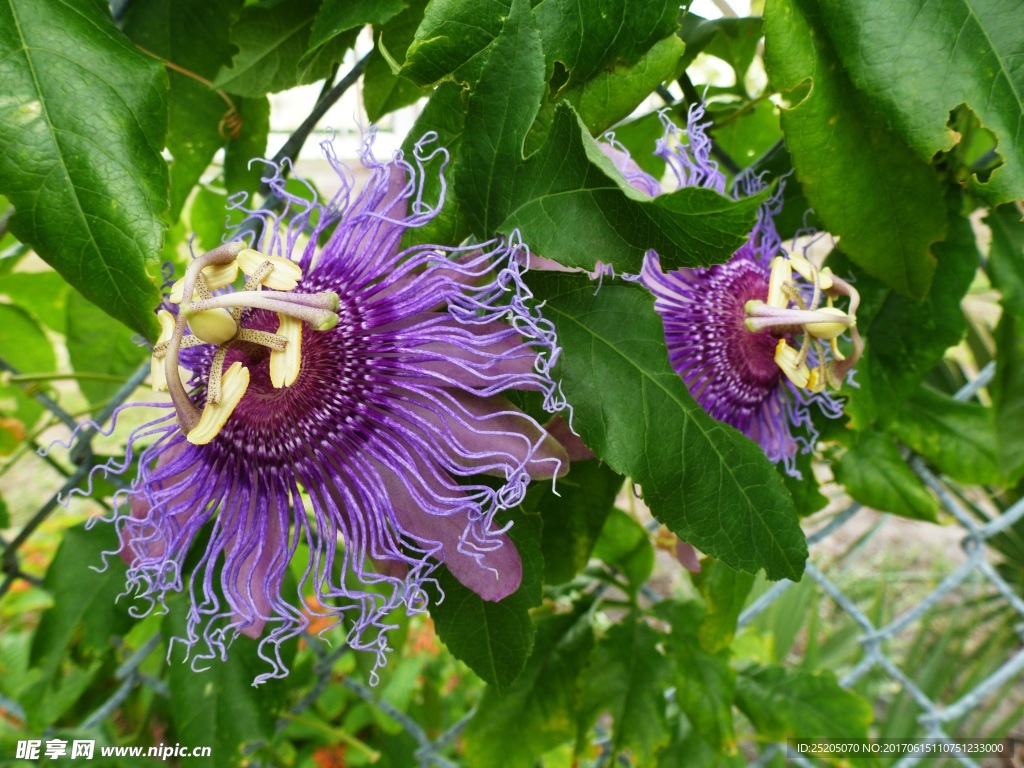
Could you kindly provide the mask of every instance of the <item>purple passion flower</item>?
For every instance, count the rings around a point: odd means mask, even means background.
[[[221,656],[237,634],[260,638],[260,653],[273,667],[256,681],[288,674],[276,649],[309,625],[308,609],[281,594],[290,561],[301,550],[298,603],[309,593],[355,648],[372,650],[384,664],[389,611],[420,612],[426,605],[424,586],[442,561],[457,579],[486,600],[499,601],[519,587],[522,561],[495,514],[519,504],[531,479],[552,479],[569,469],[564,449],[541,426],[501,396],[508,390],[538,390],[551,412],[565,404],[549,373],[557,353],[552,327],[527,308],[519,241],[496,240],[468,247],[401,246],[404,231],[427,223],[439,211],[422,200],[423,163],[437,158],[443,172],[448,154],[430,147],[432,134],[417,144],[413,165],[397,152],[392,163],[375,163],[367,145],[361,158],[370,178],[354,197],[351,177],[326,143],[323,150],[341,180],[341,190],[325,205],[289,195],[279,168],[268,182],[285,207],[278,213],[248,209],[240,198],[231,205],[247,217],[239,238],[194,259],[158,314],[163,331],[153,354],[153,383],[170,391],[169,413],[132,433],[122,471],[137,452],[139,473],[115,519],[128,569],[128,591],[160,607],[167,592],[183,590],[184,562],[191,549],[203,547],[197,568],[188,581],[191,604],[185,641],[195,662]],[[244,288],[232,287],[239,270],[245,274]],[[490,484],[472,479],[480,474],[499,478]],[[191,372],[183,384],[179,366]]]
[[[841,415],[842,405],[823,390],[827,385],[837,389],[851,372],[863,346],[855,323],[858,295],[850,284],[801,255],[784,251],[773,221],[782,205],[781,189],[762,206],[750,238],[726,264],[664,272],[655,251],[647,253],[639,281],[655,295],[655,309],[662,317],[670,360],[697,402],[713,417],[731,425],[759,444],[772,462],[783,461],[789,474],[800,476],[794,463],[798,450],[810,452],[817,437],[809,411],[812,403],[833,419]],[[697,104],[689,111],[685,143],[679,128],[663,115],[665,134],[656,146],[656,154],[665,160],[679,187],[700,186],[726,194],[726,179],[710,156],[711,144],[704,130],[703,108]],[[658,181],[641,170],[621,148],[609,143],[604,150],[632,186],[653,196],[662,193]],[[737,179],[736,192],[749,195],[764,188],[759,180],[748,175]],[[854,351],[845,358],[835,340],[849,331]],[[850,299],[846,312],[832,305],[839,295]]]

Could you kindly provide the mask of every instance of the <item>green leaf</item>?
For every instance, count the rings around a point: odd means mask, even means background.
[[[8,506],[4,499],[0,496],[0,529],[7,529],[10,525],[10,514]],[[0,451],[0,453],[10,453],[10,451]],[[0,429],[4,428],[0,425]]]
[[[221,67],[230,61],[233,51],[228,41],[228,32],[242,5],[241,0],[157,0],[143,4],[129,4],[124,24],[124,32],[133,42],[180,67],[207,79],[213,78]],[[170,167],[170,220],[177,220],[188,196],[225,140],[221,135],[219,126],[228,108],[224,100],[206,85],[168,67],[170,89],[168,95],[168,128],[166,145],[173,158]]]
[[[594,641],[590,618],[591,598],[584,598],[568,612],[555,614],[543,612],[537,616],[537,636],[533,651],[521,675],[504,694],[489,687],[463,735],[467,765],[498,766],[505,768],[529,768],[534,765],[538,755],[557,745],[571,741],[575,737],[578,702],[578,682]]]
[[[652,199],[628,186],[567,104],[560,104],[546,144],[517,171],[511,209],[498,230],[508,234],[518,228],[533,251],[567,265],[593,269],[597,262],[613,265],[618,272],[639,273],[647,249],[657,250],[666,269],[704,265],[727,260],[747,239],[765,193],[734,201],[702,187],[687,187]]]
[[[937,271],[931,289],[923,301],[913,301],[888,289],[878,281],[864,275],[857,275],[856,286],[863,304],[858,312],[858,324],[866,340],[864,356],[858,365],[855,379],[861,388],[850,392],[849,410],[857,428],[863,428],[875,420],[885,424],[891,419],[927,374],[940,362],[945,351],[959,342],[967,328],[959,305],[973,278],[980,258],[970,223],[963,217],[953,216],[948,240],[934,247],[938,260]],[[857,274],[837,251],[829,256],[828,263],[838,275]]]
[[[240,191],[253,192],[260,186],[262,176],[269,170],[265,164],[251,161],[255,158],[266,158],[270,109],[269,100],[265,97],[257,98],[240,98],[236,100],[242,122],[241,132],[237,139],[229,140],[225,149],[224,174],[224,182],[229,195]]]
[[[292,688],[286,679],[273,679],[261,685],[257,692],[253,692],[253,680],[270,669],[267,661],[259,656],[259,642],[243,636],[235,640],[227,650],[226,658],[196,659],[197,647],[187,656],[183,642],[172,642],[167,666],[167,681],[170,692],[170,708],[176,736],[183,743],[210,746],[211,757],[190,757],[190,764],[204,768],[242,764],[244,745],[268,742],[274,737],[277,719]],[[171,602],[170,611],[164,620],[162,632],[165,638],[182,638],[187,636],[189,601],[180,595]],[[295,654],[294,641],[282,646],[282,660],[289,666]]]
[[[533,122],[544,88],[544,70],[540,39],[527,0],[513,0],[510,13],[486,60],[477,86],[469,99],[462,148],[455,170],[455,177],[460,197],[475,232],[484,237],[495,231],[513,207],[516,164],[522,164],[523,141]]]
[[[856,500],[875,509],[891,512],[905,517],[933,522],[937,521],[938,502],[906,464],[897,447],[890,438],[877,432],[867,431],[859,434],[856,444],[845,452],[833,468],[837,482],[845,485],[847,492]]]
[[[558,479],[556,496],[547,486],[536,507],[543,523],[542,549],[544,560],[544,581],[556,585],[569,581],[585,567],[614,503],[617,494],[624,480],[604,464],[596,460],[572,462],[568,476]]]
[[[51,271],[41,272],[17,272],[0,276],[0,295],[5,295],[14,303],[29,313],[49,328],[61,334],[66,334],[66,301],[69,290],[67,283],[57,272]]]
[[[22,374],[49,373],[56,369],[56,357],[53,347],[38,323],[20,308],[0,303],[0,347],[6,360]],[[27,393],[26,389],[17,384],[0,385],[0,410],[7,416],[14,416],[26,427],[32,427],[43,411],[43,406]]]
[[[651,575],[654,567],[655,553],[648,534],[644,527],[633,518],[621,510],[613,508],[606,518],[599,537],[594,547],[593,556],[603,561],[615,569],[625,574],[634,593],[638,591]]]
[[[562,87],[578,85],[596,76],[603,70],[622,64],[631,66],[640,61],[656,43],[676,33],[679,4],[668,0],[611,0],[602,4],[599,11],[573,0],[547,0],[537,4],[534,10],[536,24],[543,37],[543,49],[549,72],[557,60],[567,71],[568,76]]]
[[[104,556],[105,552],[117,551],[119,543],[113,526],[103,525],[89,531],[81,525],[67,529],[42,586],[53,596],[53,606],[43,613],[32,641],[31,664],[40,670],[40,678],[23,701],[31,701],[33,712],[48,719],[57,714],[50,698],[65,699],[62,709],[70,705],[77,697],[68,702],[62,689],[70,682],[67,678],[73,669],[83,670],[114,651],[112,638],[124,634],[132,624],[125,601],[117,602],[125,587],[126,566],[118,556]],[[101,573],[93,569],[104,567]]]
[[[644,498],[655,516],[681,538],[738,570],[752,572],[765,567],[769,578],[798,578],[808,551],[789,494],[760,447],[730,427],[711,418],[692,398],[681,378],[671,369],[664,344],[663,329],[649,292],[630,284],[605,284],[596,295],[591,281],[579,275],[532,275],[529,282],[539,299],[545,300],[544,315],[555,324],[563,350],[559,370],[565,393],[575,409],[574,424],[587,444],[618,473],[631,477],[643,487]]]
[[[961,482],[979,485],[1001,483],[1002,479],[996,445],[996,429],[992,410],[976,403],[960,402],[927,386],[922,386],[898,413],[888,430],[892,435],[929,461],[948,476]]]
[[[616,755],[629,748],[633,760],[640,765],[648,765],[657,750],[671,739],[666,716],[665,681],[672,673],[672,665],[659,648],[665,637],[650,627],[634,611],[617,621],[595,645],[582,678],[579,709],[580,733],[578,743],[582,745],[589,741],[589,730],[599,715],[607,711],[612,717],[611,748]]]
[[[707,559],[702,562],[701,572],[692,577],[706,604],[706,611],[700,626],[699,637],[700,645],[708,652],[713,654],[729,647],[732,643],[736,630],[738,617],[744,606],[755,579],[751,574],[737,572],[721,561]]]
[[[870,704],[855,693],[841,688],[831,672],[813,673],[787,670],[781,667],[755,665],[739,673],[736,683],[736,703],[763,736],[775,740],[790,738],[866,738],[872,715]]]
[[[724,649],[713,653],[707,651],[698,637],[706,619],[703,607],[694,601],[680,602],[673,600],[664,600],[655,607],[655,614],[670,623],[672,630],[667,646],[675,668],[676,702],[696,731],[719,753],[736,754],[736,737],[733,719],[733,705],[735,685],[735,674],[729,663],[729,651]]]
[[[67,333],[66,342],[72,368],[78,373],[103,374],[128,379],[148,356],[148,349],[133,342],[133,334],[126,328],[115,323],[94,305],[72,289],[68,294],[67,305]],[[95,405],[112,397],[121,387],[122,383],[83,379],[78,380],[79,387],[90,403]]]
[[[442,602],[435,590],[431,590],[430,613],[434,621],[438,636],[454,656],[464,662],[485,681],[499,691],[507,689],[522,671],[534,643],[534,628],[529,612],[530,608],[540,603],[543,565],[540,549],[540,520],[535,514],[518,514],[509,534],[522,560],[522,583],[517,591],[499,602],[488,602],[459,582],[444,567],[436,572],[437,586],[443,596]]]
[[[662,82],[672,79],[685,46],[675,34],[655,43],[633,66],[620,66],[601,72],[581,86],[564,93],[564,99],[575,107],[582,121],[592,135],[597,135],[631,114],[651,93]]]
[[[244,8],[239,19],[231,28],[230,42],[239,49],[228,68],[223,66],[213,82],[213,87],[248,97],[259,97],[296,86],[299,82],[298,69],[300,60],[306,54],[311,30],[319,5],[318,0],[294,0],[288,3],[251,5]]]
[[[989,255],[988,269],[993,285],[1001,291],[1000,302],[1004,308],[1019,318],[1024,319],[1024,223],[1021,212],[1012,204],[992,209],[984,221],[991,229],[992,239]]]
[[[318,48],[311,48],[299,59],[296,72],[296,83],[300,85],[313,83],[334,76],[337,67],[343,59],[347,51],[352,48],[361,30],[357,28],[340,34]]]
[[[404,10],[406,4],[401,0],[324,0],[320,10],[313,25],[309,44],[311,48],[319,47],[343,32],[369,24],[377,25],[383,24]]]
[[[1017,483],[1024,475],[1024,320],[1008,311],[1003,314],[995,333],[996,347],[996,374],[991,387],[993,399],[994,415],[1000,466],[1009,483]]]
[[[402,75],[422,86],[433,85],[445,79],[453,79],[465,82],[475,82],[491,45],[500,33],[511,8],[512,0],[431,0],[426,8],[423,19],[409,48]]]
[[[844,68],[861,91],[871,95],[889,125],[926,163],[937,152],[951,148],[959,139],[947,126],[951,110],[965,103],[977,114],[984,126],[994,132],[1005,164],[994,171],[988,183],[979,186],[999,202],[1024,197],[1024,144],[1021,140],[1024,121],[1024,67],[1021,43],[1024,38],[1024,6],[1019,1],[1007,3],[996,0],[942,0],[925,3],[892,3],[881,7],[870,0],[855,0],[843,3],[817,2],[823,20]]]
[[[992,284],[1000,290],[1003,313],[995,333],[996,349],[996,374],[991,388],[1000,464],[1010,485],[1016,484],[1024,474],[1024,224],[1021,220],[1021,214],[1015,205],[1006,205],[991,211],[986,221],[993,232],[988,265]]]
[[[423,90],[406,78],[393,73],[391,66],[382,51],[386,51],[398,60],[403,60],[417,28],[423,17],[426,0],[414,0],[409,7],[381,27],[374,30],[378,43],[367,62],[364,77],[363,99],[369,120],[373,123],[379,121],[383,115],[414,103],[425,94]]]
[[[936,265],[929,246],[945,236],[946,220],[939,181],[935,172],[886,127],[885,120],[863,96],[857,92],[836,57],[809,0],[780,0],[767,4],[765,15],[766,63],[772,89],[786,93],[800,89],[800,95],[788,94],[794,105],[782,110],[781,123],[797,174],[809,201],[832,234],[841,238],[843,250],[865,270],[902,293],[919,298],[927,293]]]
[[[547,0],[535,4],[532,14],[542,37],[546,72],[551,73],[557,60],[566,74],[557,87],[580,85],[603,70],[621,64],[634,65],[656,42],[675,32],[678,5],[667,1],[612,0],[603,4],[598,14],[572,0]],[[448,78],[473,84],[480,76],[480,70],[514,5],[510,0],[431,0],[408,53],[403,74],[424,87]]]
[[[4,0],[0,5],[0,78],[6,95],[0,110],[0,189],[16,207],[10,229],[88,298],[117,319],[151,339],[156,337],[157,325],[152,309],[160,299],[148,272],[160,251],[163,229],[159,216],[167,207],[167,169],[160,154],[167,125],[166,77],[160,64],[139,52],[115,27],[105,7],[96,3],[67,4],[56,0]]]

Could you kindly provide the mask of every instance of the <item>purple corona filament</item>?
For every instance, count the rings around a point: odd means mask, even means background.
[[[105,467],[118,473],[138,455],[138,478],[118,499],[119,554],[129,563],[128,588],[150,608],[163,605],[167,593],[187,589],[192,600],[184,642],[196,663],[221,656],[238,633],[260,639],[260,655],[272,665],[256,682],[287,674],[277,647],[309,626],[309,609],[302,596],[313,597],[354,648],[372,650],[383,665],[391,610],[423,611],[427,585],[439,563],[485,600],[498,601],[518,589],[523,566],[497,514],[519,504],[531,479],[552,479],[568,470],[568,457],[558,441],[501,395],[510,390],[538,390],[551,413],[566,405],[550,373],[558,354],[553,327],[531,309],[521,271],[527,255],[517,236],[466,247],[402,246],[402,234],[431,220],[442,206],[446,156],[431,133],[417,144],[411,163],[398,152],[391,163],[377,163],[367,141],[361,158],[370,178],[357,196],[349,173],[326,142],[323,149],[342,185],[325,205],[286,192],[282,169],[271,166],[270,188],[285,203],[278,213],[247,208],[243,197],[231,204],[247,218],[236,240],[200,258],[165,306],[153,373],[164,372],[173,400],[165,415],[131,433],[125,461]],[[442,199],[432,206],[422,199],[424,163],[440,164]],[[303,560],[298,596],[282,594],[285,575],[296,554]],[[250,277],[239,291],[208,270],[231,269],[236,260]],[[302,276],[276,290],[267,282],[275,266]],[[197,568],[186,578],[184,559],[197,546],[204,546]],[[191,373],[186,383],[178,380],[178,363]],[[271,370],[274,354],[289,372]],[[208,429],[203,418],[224,408]],[[477,475],[494,475],[499,483],[483,483]]]
[[[647,253],[639,281],[655,295],[655,309],[662,317],[670,361],[697,402],[713,417],[736,428],[761,446],[770,460],[784,463],[788,474],[800,477],[794,461],[798,451],[810,452],[818,436],[809,413],[812,403],[833,419],[842,414],[842,404],[823,390],[826,383],[836,386],[849,375],[861,349],[860,338],[855,326],[856,293],[849,284],[796,254],[785,256],[773,220],[782,207],[782,187],[763,204],[748,240],[727,263],[704,268],[687,268],[664,272],[656,252]],[[685,134],[663,114],[664,134],[654,153],[664,160],[679,186],[701,186],[725,194],[726,178],[711,158],[702,105],[694,105],[689,112]],[[662,193],[658,182],[639,168],[613,140],[604,149],[633,186],[653,196]],[[764,188],[760,180],[749,175],[737,178],[735,194],[751,195]],[[854,340],[854,353],[844,359],[833,340],[847,330]],[[843,294],[850,298],[849,314],[832,307],[832,298]],[[798,336],[805,339],[798,349],[790,346]],[[820,339],[831,341],[830,351]]]

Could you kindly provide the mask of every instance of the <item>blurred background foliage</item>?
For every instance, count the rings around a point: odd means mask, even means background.
[[[723,1],[692,9],[654,0],[429,0],[72,0],[0,0],[0,412],[0,530],[4,531],[0,611],[0,764],[13,763],[18,739],[89,738],[109,746],[211,745],[214,757],[181,759],[180,765],[377,766],[722,766],[784,763],[783,753],[763,749],[788,737],[912,737],[942,732],[963,737],[1024,736],[1020,679],[1024,609],[1024,332],[1024,142],[1024,6],[1012,0],[873,3],[775,0],[738,11]],[[663,369],[630,368],[615,381],[582,382],[591,358],[619,354],[563,333],[565,385],[598,458],[577,464],[557,488],[532,488],[512,530],[531,569],[520,591],[500,604],[486,603],[442,573],[445,598],[425,617],[401,618],[379,686],[367,687],[371,659],[343,648],[340,633],[310,633],[288,647],[290,677],[252,689],[262,662],[249,638],[237,639],[228,658],[196,672],[168,642],[184,625],[185,597],[171,599],[166,615],[136,616],[123,593],[125,566],[102,554],[118,547],[112,529],[84,522],[110,510],[115,481],[98,479],[67,509],[58,503],[96,464],[119,454],[136,414],[125,414],[112,435],[81,431],[70,449],[38,454],[88,416],[105,425],[117,404],[151,398],[144,384],[163,269],[220,243],[230,225],[225,203],[239,191],[273,206],[254,157],[292,158],[311,184],[292,187],[303,195],[332,182],[309,139],[335,134],[351,158],[361,139],[351,117],[379,125],[378,147],[388,152],[433,130],[452,155],[445,209],[406,242],[455,243],[517,228],[534,250],[568,265],[636,272],[644,250],[656,246],[669,267],[726,260],[748,233],[758,200],[705,209],[698,194],[638,203],[590,159],[591,139],[610,129],[644,169],[661,178],[666,167],[652,152],[662,109],[683,125],[690,104],[706,101],[715,158],[731,179],[747,168],[786,189],[779,234],[790,240],[815,227],[838,238],[818,240],[836,274],[856,275],[867,348],[842,421],[820,423],[823,449],[794,482],[761,458],[748,469],[725,469],[721,493],[707,500],[705,480],[647,466],[646,457],[684,426],[708,417],[683,408],[646,429],[607,434],[588,424],[588,407],[629,408],[639,382]],[[677,532],[701,545],[720,525],[779,532],[779,550],[765,554],[756,533],[706,557],[700,575],[684,571],[674,556]],[[808,531],[825,529],[811,559],[845,603],[814,577],[781,591],[766,579],[799,578],[807,553],[796,515]],[[620,300],[581,279],[571,290],[591,303],[598,337]],[[986,694],[960,715],[936,721],[930,702],[952,702],[977,689]],[[569,277],[537,282],[537,297],[557,309]],[[96,765],[156,766],[155,758],[97,758]],[[864,665],[878,649],[905,679],[881,662]],[[630,480],[642,484],[650,510],[635,496]],[[728,445],[750,452],[752,444],[735,435]],[[698,444],[683,461],[705,461]]]

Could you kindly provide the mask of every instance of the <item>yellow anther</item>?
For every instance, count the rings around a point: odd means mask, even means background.
[[[283,350],[270,349],[270,376],[273,386],[277,388],[287,387],[294,383],[299,373],[301,365],[302,322],[288,316],[279,314],[280,324],[276,334],[287,338],[287,344]]]
[[[816,338],[830,340],[834,340],[848,329],[854,322],[834,322],[822,321],[806,323],[804,327],[809,334]],[[821,307],[817,312],[836,316],[837,318],[849,319],[849,316],[843,311],[833,307]]]
[[[244,395],[249,384],[249,371],[239,362],[235,362],[224,373],[221,380],[221,397],[216,404],[207,403],[197,425],[188,433],[187,438],[190,443],[197,445],[207,444],[217,436]]]
[[[825,379],[820,373],[818,368],[810,370],[806,387],[809,391],[817,393],[823,391],[825,387]]]
[[[237,260],[225,265],[213,265],[203,268],[202,274],[209,289],[214,290],[230,284],[238,277],[238,265]],[[183,301],[183,295],[184,277],[172,284],[170,295],[168,300],[172,303],[179,304]]]
[[[802,388],[807,388],[812,373],[805,362],[799,361],[799,352],[788,345],[784,339],[780,339],[777,345],[774,358],[776,363],[782,371],[793,383]]]
[[[771,263],[768,294],[766,303],[771,307],[784,308],[788,306],[789,299],[783,287],[792,282],[792,269],[788,260],[782,257],[775,257]]]
[[[172,338],[176,323],[176,317],[166,310],[160,310],[156,315],[161,328],[157,343],[157,346],[166,344]],[[168,391],[163,358],[163,354],[158,358],[155,353],[151,358],[151,386],[156,391]]]
[[[262,284],[273,290],[289,291],[294,289],[302,275],[302,269],[294,262],[285,258],[265,255],[248,247],[240,252],[238,258],[238,263],[245,275],[253,275],[265,263],[270,262],[274,267],[268,276],[263,279]]]
[[[210,290],[216,290],[232,283],[237,279],[239,268],[237,260],[223,265],[212,265],[203,269],[202,273]]]
[[[818,272],[818,282],[820,287],[824,292],[832,289],[834,285],[832,277],[833,274],[831,268],[825,267]]]
[[[194,335],[206,342],[219,345],[225,343],[233,338],[237,332],[237,325],[228,309],[217,308],[194,313],[188,315],[188,325]]]

